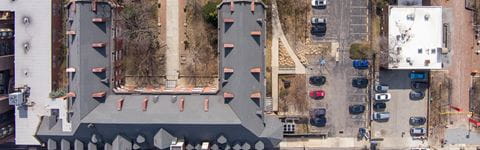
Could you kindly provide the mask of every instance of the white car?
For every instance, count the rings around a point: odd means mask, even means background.
[[[375,100],[378,101],[386,101],[390,100],[391,96],[391,94],[389,93],[377,93],[379,94],[375,94]]]
[[[327,0],[312,0],[311,2],[313,7],[317,7],[326,6],[327,4]]]
[[[326,19],[324,18],[315,18],[315,17],[311,19],[311,23],[312,25],[316,25],[325,24],[326,23]]]
[[[390,116],[389,112],[374,112],[372,115],[372,119],[378,121],[387,121],[389,120],[389,116]]]

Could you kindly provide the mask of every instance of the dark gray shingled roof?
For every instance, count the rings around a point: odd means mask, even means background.
[[[176,138],[173,136],[167,131],[163,129],[161,129],[155,134],[154,139],[154,143],[155,147],[159,148],[160,149],[165,149],[169,147],[170,145]]]
[[[251,0],[235,0],[234,12],[230,12],[230,0],[225,0],[218,6],[219,28],[218,49],[220,53],[220,59],[219,71],[222,83],[219,92],[215,95],[205,95],[193,94],[177,95],[177,101],[171,102],[172,95],[158,95],[159,100],[154,102],[152,97],[157,95],[118,95],[112,92],[108,84],[104,84],[100,80],[110,76],[111,68],[112,35],[111,18],[111,5],[100,0],[97,4],[97,12],[91,12],[92,6],[89,0],[77,0],[75,5],[76,13],[72,12],[72,5],[67,6],[73,24],[66,27],[74,29],[77,34],[69,39],[69,66],[76,68],[77,72],[69,77],[69,90],[76,93],[75,101],[72,108],[73,115],[71,118],[73,126],[72,132],[62,132],[60,128],[49,128],[49,124],[43,118],[36,136],[44,143],[49,137],[57,141],[64,139],[75,142],[75,148],[80,142],[89,143],[97,140],[96,145],[105,142],[105,149],[132,149],[134,144],[146,149],[161,148],[166,150],[174,139],[185,139],[186,145],[199,146],[203,142],[209,142],[227,150],[231,146],[238,148],[251,146],[250,144],[261,142],[268,149],[275,149],[282,137],[282,126],[278,118],[263,114],[263,103],[265,96],[265,69],[264,44],[266,33],[264,4],[260,2],[255,2],[253,14],[250,8]],[[108,93],[105,99],[93,99],[91,94],[99,91],[104,91]],[[100,75],[90,72],[93,67],[107,67],[106,73]],[[106,48],[96,49],[91,47],[92,42],[100,42],[106,42]],[[235,72],[226,79],[223,72],[223,67],[231,67]],[[102,16],[108,21],[99,24],[92,23],[92,18]],[[227,54],[222,44],[234,44],[234,48]],[[224,92],[229,92],[235,95],[233,99],[227,99],[223,97]],[[142,103],[146,97],[148,100],[146,111],[142,111]],[[225,25],[224,18],[234,19],[234,23]],[[252,99],[250,94],[260,92],[260,98]],[[204,110],[204,99],[208,97],[208,111]],[[180,111],[180,98],[184,98],[183,111]],[[252,73],[251,68],[261,68],[258,74]],[[122,107],[118,108],[118,99],[124,99]],[[251,35],[254,30],[262,33],[258,36]],[[138,142],[139,133],[143,137],[144,142]],[[111,141],[112,145],[108,146]]]
[[[63,139],[62,138],[60,144],[61,142],[60,146],[61,144],[61,150],[70,150],[70,142],[67,140]]]
[[[117,150],[131,150],[132,148],[132,142],[124,137],[125,136],[119,135],[118,134],[114,140],[113,139],[112,145],[112,149]]]

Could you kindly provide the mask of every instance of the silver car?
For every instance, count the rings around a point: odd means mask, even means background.
[[[327,4],[327,0],[312,0],[311,3],[313,7],[317,7],[326,6]]]
[[[313,25],[317,25],[324,24],[326,23],[326,19],[322,18],[317,18],[313,17],[311,20],[311,24]]]
[[[389,112],[374,112],[372,116],[372,119],[378,121],[388,121],[390,116]]]
[[[422,136],[426,134],[426,129],[424,128],[411,128],[410,130],[410,134],[413,136]]]

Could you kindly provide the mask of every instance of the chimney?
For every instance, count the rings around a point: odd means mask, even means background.
[[[147,109],[148,103],[148,99],[146,96],[142,103],[142,111],[146,111]]]
[[[117,111],[121,111],[123,106],[124,99],[123,98],[118,100],[117,101]]]
[[[184,104],[185,106],[184,102],[185,104],[183,96],[180,100],[179,104],[180,110],[180,112],[183,112],[184,110]]]
[[[204,103],[204,111],[207,112],[208,112],[209,106],[209,99],[207,98],[205,98]]]

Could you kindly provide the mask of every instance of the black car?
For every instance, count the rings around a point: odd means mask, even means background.
[[[311,33],[314,34],[325,34],[326,30],[326,26],[322,25],[315,25],[317,26],[312,26],[311,29]]]
[[[410,92],[409,96],[411,100],[419,100],[423,99],[425,95],[423,91],[412,91],[414,90],[410,91]]]
[[[327,119],[323,116],[322,117],[318,117],[314,118],[311,119],[311,123],[313,126],[322,127],[326,126]]]
[[[312,118],[325,116],[326,112],[326,109],[324,108],[317,108],[311,111],[311,116]]]
[[[319,127],[323,127],[325,126],[327,121],[325,116],[326,114],[326,109],[324,108],[318,108],[311,111],[311,120],[310,120],[312,125]]]
[[[415,116],[417,117],[410,117],[409,121],[410,125],[415,126],[417,126],[424,125],[426,121],[426,118],[425,117],[421,117]]]
[[[373,108],[375,111],[382,111],[386,109],[386,103],[382,102],[376,102],[378,103],[374,103]]]
[[[310,84],[319,86],[325,84],[326,80],[326,77],[322,76],[312,76],[309,78],[309,82]]]
[[[363,105],[351,105],[350,107],[349,105],[349,110],[350,114],[360,114],[364,112],[365,110],[365,106]]]
[[[411,83],[411,88],[414,90],[423,90],[427,89],[429,85],[428,84],[427,82],[414,81],[412,82]]]
[[[358,78],[356,78],[352,79],[352,85],[353,87],[362,88],[366,88],[368,84],[368,80],[366,78],[362,77]]]

